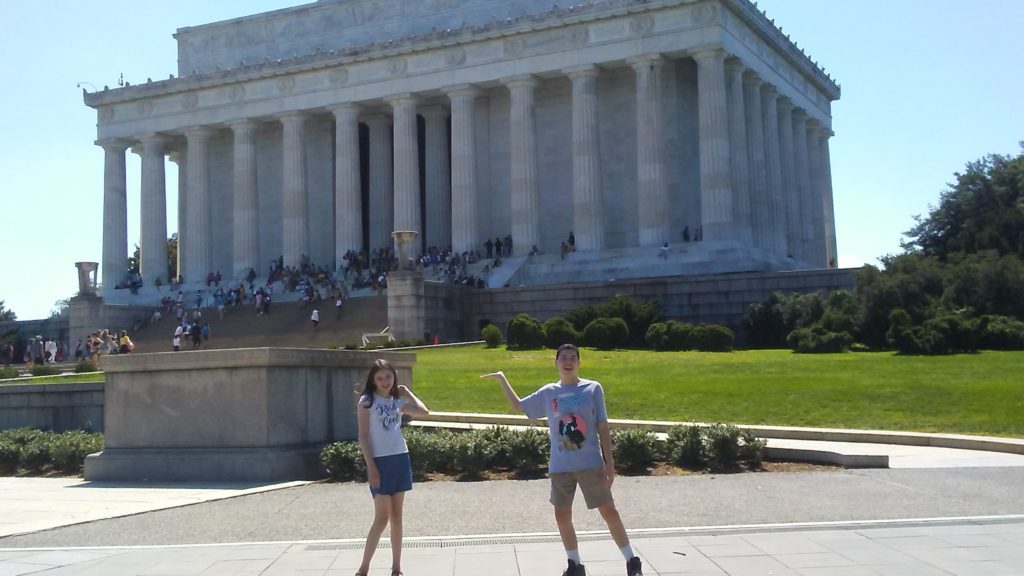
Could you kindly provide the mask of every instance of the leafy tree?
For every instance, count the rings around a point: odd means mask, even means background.
[[[1022,154],[1015,157],[994,154],[968,164],[964,172],[955,174],[956,182],[941,194],[939,206],[932,208],[927,218],[916,217],[917,225],[904,234],[910,239],[902,245],[906,250],[936,257],[944,261],[957,252],[972,253],[993,249],[1000,255],[1012,254],[1024,258],[1024,142],[1021,142]]]
[[[162,282],[167,283],[172,278],[178,277],[178,233],[176,232],[167,240],[167,271],[166,276],[161,277]],[[133,254],[128,258],[128,269],[130,273],[135,273],[139,271],[140,265],[141,252],[138,244],[136,244]],[[156,278],[151,278],[150,282]]]
[[[6,308],[3,300],[0,300],[0,321],[12,321],[17,319],[16,315],[14,311]]]

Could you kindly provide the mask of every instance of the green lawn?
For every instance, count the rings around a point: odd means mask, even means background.
[[[601,382],[606,392],[609,417],[616,418],[919,431],[1024,437],[1024,352],[990,352],[942,357],[904,357],[889,353],[856,353],[802,356],[781,350],[744,351],[727,354],[632,351],[605,352],[583,349],[581,375]],[[418,361],[414,371],[417,392],[432,410],[497,413],[510,413],[497,381],[478,379],[482,373],[503,369],[521,397],[557,377],[551,350],[516,352],[472,346],[418,351]]]
[[[105,375],[101,372],[91,372],[87,373],[35,377],[28,379],[22,379],[0,380],[0,385],[29,385],[59,383],[96,382],[101,382],[105,380]]]

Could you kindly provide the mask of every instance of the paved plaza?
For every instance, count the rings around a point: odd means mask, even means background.
[[[923,466],[915,468],[645,477],[619,476],[615,486],[616,497],[647,575],[1024,575],[1024,469],[1009,455],[1004,461],[957,459],[960,465],[933,466],[950,455],[942,449],[919,448],[914,460]],[[126,485],[90,483],[75,479],[0,478],[5,537],[0,537],[0,575],[347,575],[357,567],[372,505],[364,483],[293,483],[275,486]],[[403,571],[410,576],[512,575],[537,576],[561,574],[564,559],[547,500],[547,480],[418,483],[407,499]],[[576,516],[584,562],[591,576],[624,574],[624,565],[596,513],[587,511],[577,501]],[[375,558],[371,575],[388,574],[390,554],[385,540]],[[50,519],[52,529],[40,529],[39,517]]]

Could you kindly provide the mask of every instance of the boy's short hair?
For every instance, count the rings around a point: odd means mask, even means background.
[[[556,360],[558,360],[562,351],[572,351],[576,353],[578,360],[580,357],[579,348],[573,344],[567,343],[558,347],[556,351]]]

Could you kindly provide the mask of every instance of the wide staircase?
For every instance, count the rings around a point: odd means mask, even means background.
[[[267,347],[337,348],[350,344],[360,344],[363,333],[380,332],[387,327],[387,296],[362,296],[348,299],[339,319],[333,302],[323,301],[317,307],[321,316],[318,327],[314,328],[310,319],[312,307],[300,307],[296,301],[275,301],[268,315],[258,316],[250,303],[226,308],[223,320],[219,316],[216,308],[202,308],[202,320],[210,323],[210,336],[200,349]],[[163,352],[172,350],[172,339],[177,321],[172,314],[155,323],[146,325],[131,336],[136,346],[135,352]],[[192,343],[183,338],[182,350],[192,350]]]

